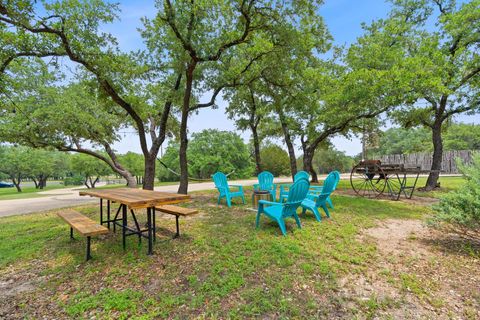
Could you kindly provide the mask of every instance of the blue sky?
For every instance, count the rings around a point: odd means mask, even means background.
[[[384,17],[388,14],[390,7],[388,2],[381,0],[326,0],[320,11],[337,45],[348,45],[353,42],[362,34],[361,23],[365,22],[369,23],[374,20]],[[154,1],[140,0],[142,1],[120,1],[120,7],[122,11],[120,15],[120,21],[105,27],[105,31],[112,33],[117,37],[122,50],[134,50],[144,46],[137,30],[141,25],[140,18],[145,17],[153,17],[155,10]],[[222,130],[236,130],[233,122],[227,119],[224,113],[226,102],[219,100],[219,109],[204,109],[189,119],[189,132],[197,132],[209,128],[216,128]],[[361,152],[360,141],[356,138],[349,140],[342,137],[336,137],[332,139],[336,148],[345,152],[349,155],[355,155]],[[116,144],[115,148],[122,153],[129,151],[139,152],[138,139],[133,133],[125,133],[122,141]],[[456,120],[472,123],[480,124],[480,116],[463,116]],[[247,132],[239,132],[246,141],[251,135]]]

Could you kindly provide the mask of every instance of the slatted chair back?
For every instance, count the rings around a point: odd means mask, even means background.
[[[216,187],[222,196],[226,194],[229,190],[227,178],[225,174],[221,172],[216,172],[212,177],[213,180]]]
[[[337,180],[336,175],[331,173],[327,177],[324,181],[321,193],[318,196],[316,200],[317,204],[317,206],[319,206],[326,201],[326,200],[334,190],[335,186]]]
[[[267,171],[262,171],[258,176],[259,190],[272,190],[274,187],[274,183],[273,185],[274,178],[273,174]]]
[[[295,174],[294,178],[294,182],[295,182],[301,179],[307,179],[305,180],[309,181],[310,176],[308,172],[304,171],[299,171]]]
[[[333,188],[332,192],[333,191],[335,191],[340,180],[340,174],[339,172],[335,170],[336,171],[331,172],[331,174],[334,174],[335,178],[335,182]]]
[[[282,215],[284,217],[288,217],[293,215],[302,202],[306,197],[309,190],[310,184],[306,179],[299,179],[290,187],[288,195],[287,201],[284,205]]]

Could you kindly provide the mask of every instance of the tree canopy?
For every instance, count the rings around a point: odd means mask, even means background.
[[[254,171],[248,148],[241,138],[236,133],[211,129],[192,134],[192,139],[188,150],[189,166],[189,177],[196,179],[210,179],[215,172],[220,171],[230,175],[231,178],[247,178],[251,177]],[[168,147],[164,155],[161,160],[168,168],[178,173],[179,165],[178,143],[172,142]],[[160,180],[175,180],[180,178],[166,169],[161,169],[160,174]]]
[[[442,130],[444,125],[450,121],[453,116],[464,113],[473,114],[480,111],[480,56],[478,52],[480,20],[480,0],[474,0],[458,5],[454,0],[442,0],[420,1],[398,0],[393,2],[393,8],[387,19],[380,19],[365,27],[365,33],[349,51],[349,60],[352,64],[375,70],[395,70],[397,87],[403,88],[403,98],[390,116],[405,127],[422,125],[430,130],[433,149],[432,170],[440,170],[441,166],[443,147]],[[430,173],[426,187],[428,191],[437,185],[439,171]]]

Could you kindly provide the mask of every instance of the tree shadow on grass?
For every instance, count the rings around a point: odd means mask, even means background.
[[[459,255],[463,256],[468,257],[480,258],[480,239],[467,239],[460,236],[456,234],[449,233],[439,237],[425,239],[419,240],[424,244],[435,247],[444,252],[450,254],[455,255]]]

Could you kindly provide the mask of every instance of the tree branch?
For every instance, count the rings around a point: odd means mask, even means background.
[[[7,68],[9,64],[15,60],[16,58],[25,57],[39,57],[60,56],[64,56],[65,54],[54,52],[42,52],[44,53],[30,51],[26,51],[24,52],[20,52],[10,55],[12,56],[7,57],[5,61],[1,64],[0,69],[0,74],[3,74]]]
[[[60,40],[65,51],[70,60],[80,64],[95,75],[100,85],[103,89],[112,99],[116,103],[125,110],[132,118],[136,124],[139,135],[140,143],[143,153],[147,154],[148,150],[144,125],[143,120],[128,102],[122,98],[110,83],[100,72],[95,66],[81,57],[72,50],[67,36],[64,31],[64,20],[61,16],[62,25],[61,30],[54,29],[42,22],[42,28],[35,28],[29,25],[9,19],[0,16],[0,20],[13,25],[24,29],[32,33],[43,33],[56,35]],[[42,21],[44,21],[52,17],[48,17]]]
[[[256,0],[250,0],[249,4],[247,9],[245,11],[245,2],[243,0],[240,8],[240,12],[243,17],[245,21],[244,29],[242,35],[238,38],[228,42],[220,46],[215,54],[199,59],[201,61],[217,61],[221,56],[224,51],[231,47],[241,44],[245,42],[250,33],[255,29],[251,27],[251,18],[249,13],[255,1]]]
[[[462,78],[460,81],[460,83],[455,87],[454,87],[453,91],[455,91],[461,87],[465,84],[472,78],[479,74],[480,74],[480,66],[477,67],[477,68],[473,70]]]

